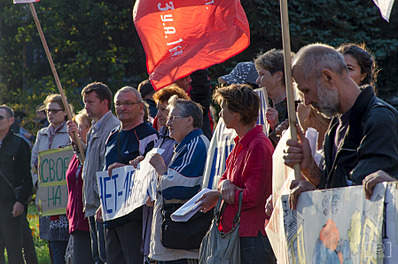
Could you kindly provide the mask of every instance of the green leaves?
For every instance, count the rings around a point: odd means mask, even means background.
[[[80,92],[83,86],[92,81],[105,81],[114,91],[125,85],[136,85],[146,77],[146,58],[132,20],[132,10],[134,3],[126,0],[80,0],[54,1],[42,0],[35,5],[40,20],[60,78],[69,100],[77,110],[82,107]],[[397,93],[395,86],[398,80],[398,4],[393,7],[390,23],[384,22],[372,0],[315,0],[311,1],[289,0],[289,16],[292,50],[296,51],[304,45],[314,42],[322,42],[335,46],[345,42],[364,42],[375,54],[381,69],[378,85],[380,95],[388,97]],[[50,69],[28,6],[23,4],[13,5],[11,0],[0,0],[0,102],[20,107],[26,105],[26,111],[33,112],[35,106],[39,104],[48,93],[57,91]],[[282,48],[279,1],[274,0],[247,0],[241,1],[249,20],[251,31],[251,44],[248,49],[224,63],[210,68],[210,73],[213,80],[220,76],[229,72],[238,61],[251,61],[258,53],[274,48]]]

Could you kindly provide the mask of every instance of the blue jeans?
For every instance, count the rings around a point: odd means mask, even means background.
[[[257,264],[261,263],[268,264],[276,264],[276,260],[269,241],[267,237],[260,233],[255,237],[240,237],[240,244],[241,264]]]
[[[65,264],[65,255],[68,242],[69,241],[49,241],[49,247],[52,264]]]
[[[91,249],[92,257],[94,261],[95,264],[101,264],[105,263],[106,259],[105,246],[104,231],[104,227],[103,223],[96,222],[94,216],[91,216],[88,218],[89,222],[90,235],[91,243]]]

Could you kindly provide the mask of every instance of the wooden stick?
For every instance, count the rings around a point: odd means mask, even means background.
[[[292,85],[291,68],[291,54],[290,37],[288,15],[288,9],[287,0],[280,0],[281,25],[282,29],[283,55],[284,53],[284,65],[285,81],[287,101],[288,118],[291,135],[291,139],[297,140],[297,135],[296,124],[297,124],[294,93]],[[295,179],[301,179],[300,167],[298,164],[294,167],[295,175]]]
[[[43,32],[33,3],[29,3],[30,9],[40,37],[41,41],[49,62],[57,87],[62,98],[62,101],[65,109],[69,120],[72,120],[72,114],[61,84],[60,80],[58,75],[50,52]],[[73,138],[74,136],[74,141],[76,142],[79,149],[82,161],[84,162],[85,156],[84,150],[82,145],[81,142],[77,136],[77,133],[74,133]]]

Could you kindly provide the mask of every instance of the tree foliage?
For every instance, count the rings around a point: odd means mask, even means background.
[[[42,0],[35,6],[62,83],[69,100],[77,109],[81,109],[80,89],[92,81],[102,81],[108,84],[114,92],[123,85],[136,85],[146,77],[145,55],[132,21],[133,2],[124,0],[79,0],[57,1]],[[296,51],[306,43],[321,42],[336,46],[346,42],[363,42],[374,52],[381,70],[378,83],[379,93],[383,98],[398,95],[394,84],[398,82],[398,9],[396,2],[391,15],[390,23],[384,22],[372,0],[316,0],[312,1],[288,0],[292,51]],[[57,90],[35,26],[28,5],[13,5],[11,0],[0,0],[0,101],[32,115],[36,105],[40,104],[46,95]],[[210,74],[213,80],[231,70],[237,62],[252,60],[258,53],[269,49],[282,47],[279,8],[279,1],[247,0],[242,2],[249,20],[251,31],[251,45],[247,50],[223,63],[210,68]]]

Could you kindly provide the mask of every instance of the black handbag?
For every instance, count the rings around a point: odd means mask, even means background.
[[[183,249],[187,250],[194,249],[199,249],[202,240],[205,235],[209,229],[213,216],[213,212],[209,210],[206,214],[199,211],[194,215],[186,222],[175,222],[170,218],[171,214],[175,212],[182,204],[181,203],[175,204],[163,204],[162,213],[162,222],[161,231],[162,229],[161,242],[164,247],[174,249]]]

